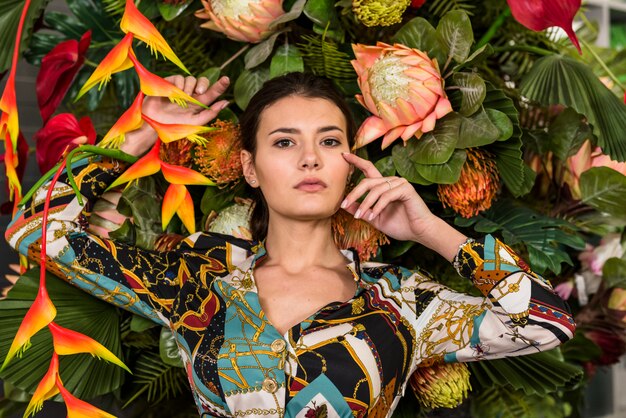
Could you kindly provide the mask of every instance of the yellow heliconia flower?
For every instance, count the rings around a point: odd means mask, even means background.
[[[143,124],[142,113],[142,108],[143,100],[145,95],[141,92],[139,92],[131,106],[128,108],[111,128],[100,143],[100,146],[107,148],[117,148],[124,142],[126,133],[140,128]]]
[[[24,414],[24,418],[28,418],[30,415],[34,415],[41,410],[43,406],[43,402],[51,398],[60,392],[56,384],[56,380],[59,370],[59,361],[57,353],[53,353],[49,368],[37,387],[28,405]]]

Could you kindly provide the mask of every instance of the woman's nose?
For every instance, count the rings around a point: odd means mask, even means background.
[[[301,158],[300,165],[302,168],[320,168],[320,159],[315,150],[309,149],[303,150]]]

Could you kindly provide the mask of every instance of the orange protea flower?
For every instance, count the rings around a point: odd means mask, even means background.
[[[180,140],[168,143],[162,143],[160,151],[160,159],[167,163],[191,168],[193,159],[192,156],[192,150],[195,146],[192,142],[184,138]]]
[[[56,309],[49,297],[45,287],[40,287],[36,298],[26,314],[13,340],[6,357],[0,370],[3,370],[13,357],[18,356],[24,351],[30,347],[30,339],[39,331],[51,323],[56,315]]]
[[[410,383],[414,393],[420,403],[425,406],[431,408],[454,408],[460,404],[466,399],[471,388],[469,379],[470,374],[466,364],[462,363],[443,363],[425,367],[418,367],[415,372],[411,375]]]
[[[153,24],[142,14],[139,11],[132,0],[126,0],[125,10],[120,25],[123,32],[128,33],[132,33],[134,37],[145,43],[156,56],[158,51],[166,58],[172,62],[184,71],[190,75],[189,71],[175,54],[168,44]]]
[[[275,31],[271,26],[272,22],[285,13],[282,7],[282,0],[201,0],[205,9],[196,12],[196,17],[210,20],[200,26],[208,29],[223,33],[229,38],[237,41],[257,43],[271,35]]]
[[[208,142],[205,147],[195,147],[194,163],[198,166],[200,172],[215,181],[218,186],[223,186],[229,183],[239,180],[243,174],[240,156],[241,146],[238,127],[233,122],[217,120],[212,126],[215,130],[204,135]]]
[[[362,95],[355,96],[373,115],[365,120],[357,133],[356,148],[361,147],[384,135],[382,146],[383,150],[400,136],[405,143],[412,137],[420,138],[422,134],[433,130],[437,120],[453,110],[444,90],[444,84],[436,60],[431,59],[423,52],[400,44],[390,45],[380,42],[373,46],[357,44],[353,46],[356,59],[351,62],[358,76],[358,82]]]
[[[356,219],[341,208],[333,217],[332,222],[332,228],[335,242],[339,248],[344,249],[353,248],[357,250],[360,259],[364,261],[368,260],[377,253],[379,246],[389,243],[388,237],[368,223],[360,219]]]
[[[58,355],[53,352],[51,362],[48,370],[38,385],[28,405],[24,414],[25,418],[29,417],[30,415],[34,415],[41,410],[43,406],[43,402],[49,399],[59,393],[59,389],[56,385],[56,381],[59,370],[59,362]]]
[[[488,152],[477,149],[467,149],[467,159],[462,169],[459,180],[453,184],[440,184],[438,187],[438,197],[445,207],[450,207],[456,212],[465,218],[469,218],[476,215],[480,212],[490,208],[493,200],[500,186],[500,181],[495,162],[492,157]]]

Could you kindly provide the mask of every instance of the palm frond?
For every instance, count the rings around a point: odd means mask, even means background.
[[[111,16],[121,16],[125,9],[125,0],[101,0],[104,6],[104,10]]]
[[[429,12],[436,16],[441,17],[450,11],[456,10],[460,10],[465,11],[468,15],[473,16],[473,10],[476,6],[472,4],[471,0],[432,0],[429,4]]]
[[[549,418],[560,418],[565,416],[565,406],[559,400],[557,396],[541,396],[537,395],[529,396],[519,391],[513,391],[508,388],[494,388],[483,392],[472,400],[471,407],[471,415],[475,417],[488,418],[534,418],[538,417]]]
[[[198,19],[193,16],[184,16],[169,22],[164,21],[157,25],[158,30],[159,29],[179,58],[188,68],[192,74],[200,74],[209,68],[215,66],[212,58],[211,51],[207,50],[207,38],[200,33],[201,29],[196,28]],[[175,65],[167,62],[167,69],[178,74],[179,71]],[[163,68],[164,63],[159,66]]]
[[[158,353],[146,352],[139,357],[134,368],[135,373],[133,382],[140,387],[138,389],[125,404],[127,405],[146,392],[148,402],[154,404],[166,399],[170,399],[180,394],[185,390],[188,389],[185,369],[169,366],[163,363]]]
[[[305,65],[310,68],[313,73],[333,79],[340,82],[351,81],[356,79],[356,74],[350,63],[350,56],[346,53],[339,50],[336,44],[332,41],[327,39],[323,36],[303,35],[301,38],[307,43],[299,43],[298,46],[301,50]]]

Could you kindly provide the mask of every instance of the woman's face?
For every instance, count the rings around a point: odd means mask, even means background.
[[[345,117],[339,108],[332,102],[325,99],[290,96],[281,99],[268,107],[261,113],[256,137],[257,145],[256,154],[253,159],[249,152],[242,150],[242,158],[244,173],[249,184],[254,187],[260,187],[268,206],[271,219],[284,218],[302,220],[308,220],[328,218],[336,212],[343,198],[348,177],[352,169],[340,153],[350,151]]]

